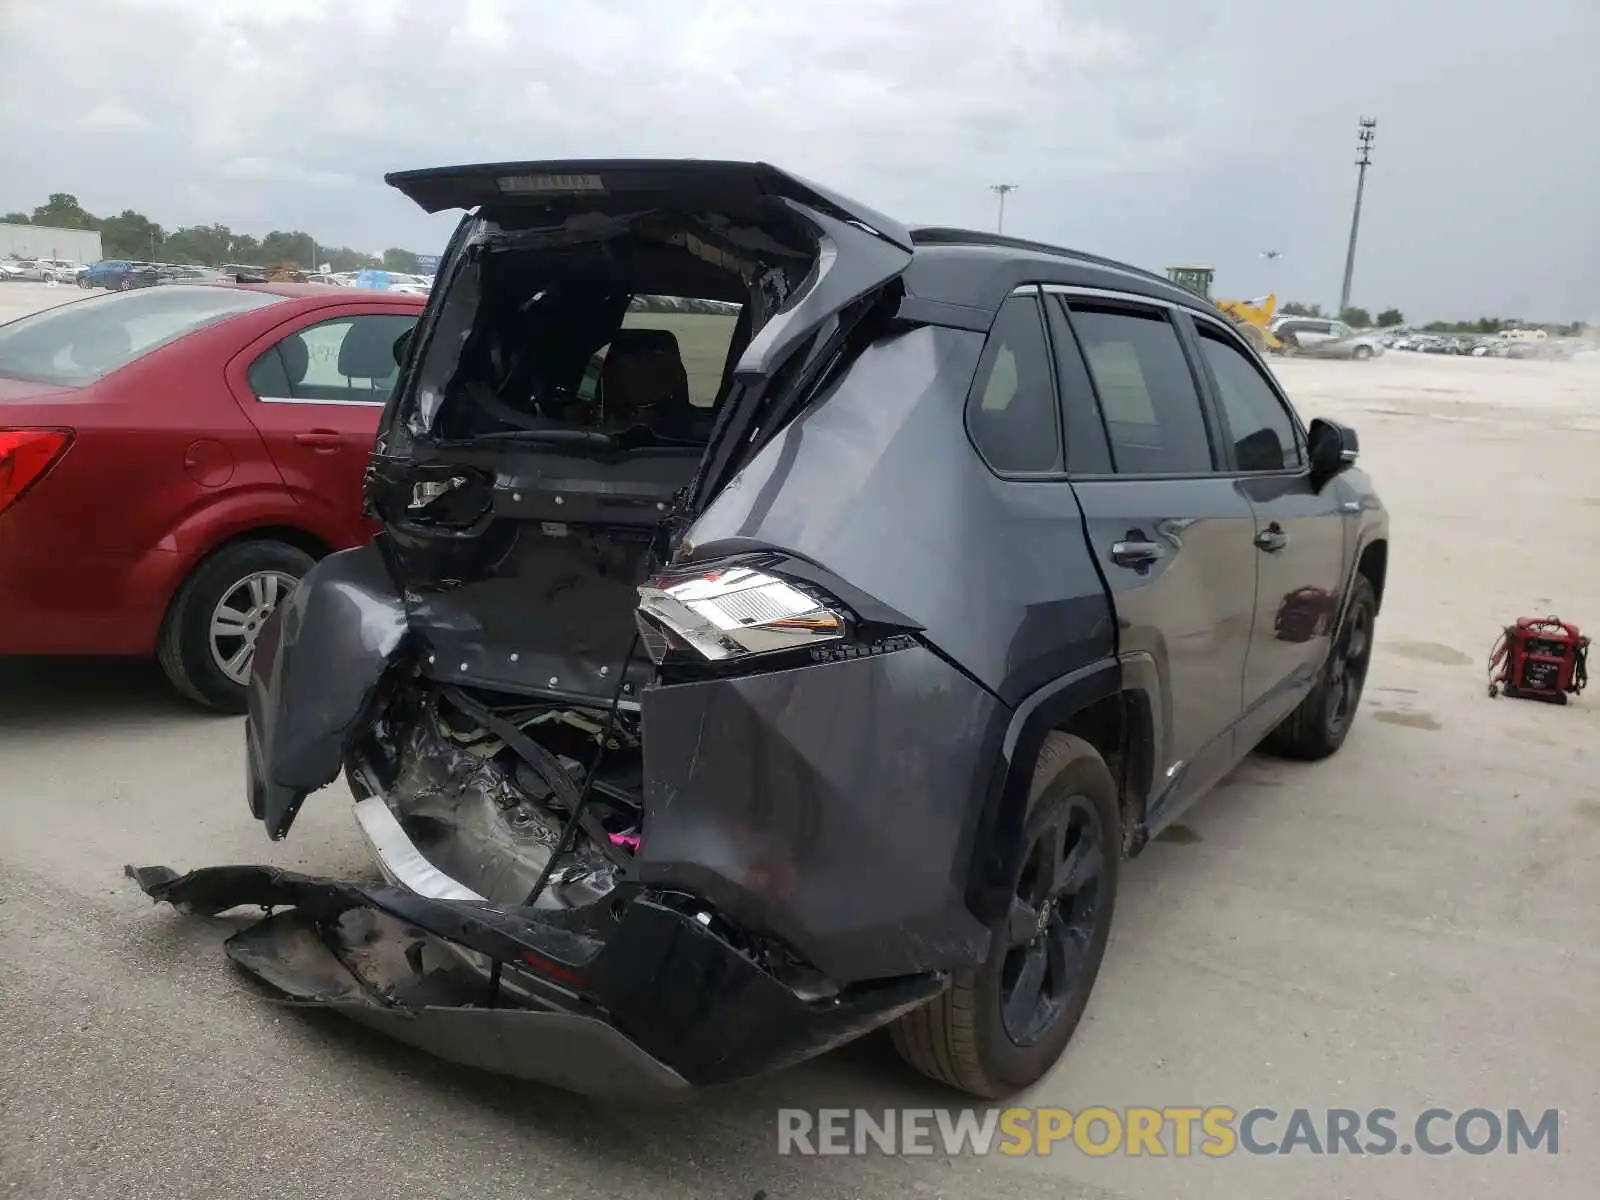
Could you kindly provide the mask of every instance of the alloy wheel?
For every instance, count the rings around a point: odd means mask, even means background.
[[[259,630],[278,605],[299,583],[294,576],[278,571],[261,571],[244,577],[225,592],[212,611],[209,624],[208,641],[213,661],[227,678],[238,684],[247,684]]]
[[[1009,947],[1000,974],[1001,1025],[1014,1045],[1029,1046],[1045,1036],[1072,1006],[1077,991],[1090,985],[1086,963],[1101,907],[1106,848],[1105,833],[1088,797],[1070,796],[1050,823],[1039,830],[1027,853],[1007,925]]]
[[[1371,607],[1362,601],[1352,606],[1343,635],[1335,647],[1331,658],[1326,711],[1329,733],[1337,734],[1351,721],[1359,701],[1370,661],[1373,629],[1373,613]]]

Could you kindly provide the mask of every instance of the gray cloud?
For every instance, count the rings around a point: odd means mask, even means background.
[[[51,190],[70,190],[96,212],[134,207],[169,225],[218,220],[252,232],[299,226],[330,243],[434,249],[448,236],[449,219],[424,217],[380,182],[384,170],[457,161],[640,154],[768,158],[908,220],[991,227],[994,181],[1020,185],[1007,202],[1007,231],[1122,256],[1150,268],[1199,259],[1216,265],[1222,294],[1336,300],[1352,196],[1355,118],[1380,118],[1353,299],[1428,315],[1600,316],[1600,98],[1589,58],[1600,41],[1600,11],[1591,0],[1534,0],[1514,8],[1484,0],[1353,0],[1337,6],[1179,0],[788,0],[576,0],[538,7],[506,0],[281,0],[245,7],[204,0],[0,0],[0,209],[33,207]]]

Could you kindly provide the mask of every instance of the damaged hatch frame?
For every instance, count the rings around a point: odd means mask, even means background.
[[[911,260],[911,235],[891,219],[764,163],[588,161],[498,164],[396,173],[385,178],[429,211],[478,205],[459,225],[440,268],[440,281],[406,347],[399,379],[385,410],[368,475],[369,505],[376,477],[411,460],[417,431],[406,431],[411,407],[431,385],[426,381],[452,282],[467,265],[494,212],[542,201],[558,213],[628,211],[653,203],[680,207],[698,199],[732,209],[742,218],[800,222],[815,238],[814,268],[745,347],[698,470],[676,509],[663,514],[651,505],[637,519],[680,531],[733,474],[764,434],[753,422],[781,368],[802,352],[809,356],[782,384],[804,388],[810,367],[836,342],[840,314],[897,277]],[[327,557],[317,564],[263,629],[252,669],[247,730],[250,805],[274,841],[285,837],[306,794],[336,780],[350,744],[370,713],[381,682],[399,657],[425,602],[402,593],[390,539],[381,534],[373,544]]]

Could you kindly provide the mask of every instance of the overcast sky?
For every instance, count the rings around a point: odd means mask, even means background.
[[[1006,231],[1117,256],[1155,270],[1184,261],[1216,266],[1218,295],[1337,302],[1354,189],[1357,118],[1378,118],[1352,301],[1374,309],[1394,304],[1415,318],[1512,314],[1534,319],[1600,319],[1600,0],[1339,0],[968,0],[251,0],[0,0],[0,212],[34,207],[51,191],[71,191],[96,214],[135,208],[167,226],[218,221],[258,236],[275,227],[304,229],[326,243],[437,251],[453,219],[423,216],[381,181],[386,170],[466,161],[624,155],[762,158],[811,177],[909,222],[994,227],[994,182],[1017,184],[1007,203]]]

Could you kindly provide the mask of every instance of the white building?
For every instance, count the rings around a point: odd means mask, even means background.
[[[101,236],[98,231],[23,224],[0,223],[0,258],[41,258],[61,259],[90,265],[102,258]]]

